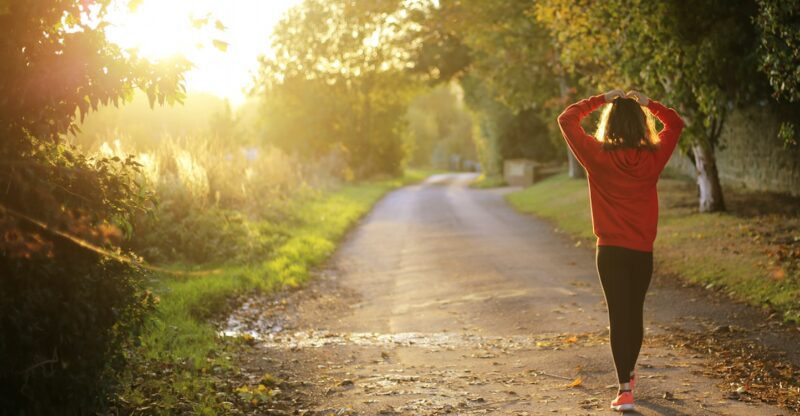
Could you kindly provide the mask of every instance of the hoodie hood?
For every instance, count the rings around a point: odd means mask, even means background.
[[[655,167],[655,163],[654,152],[644,149],[635,149],[627,148],[608,151],[610,161],[616,167],[618,171],[633,178],[643,178],[652,175]]]

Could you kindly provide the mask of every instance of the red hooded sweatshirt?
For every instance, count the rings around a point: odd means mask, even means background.
[[[659,176],[674,150],[684,125],[676,111],[650,99],[647,108],[665,125],[658,135],[660,142],[656,151],[628,148],[604,150],[601,142],[585,132],[581,125],[583,118],[607,102],[602,94],[569,105],[557,119],[564,137],[576,158],[587,171],[594,234],[597,236],[597,245],[613,245],[641,251],[652,251],[657,231],[658,213],[658,199],[656,186]]]

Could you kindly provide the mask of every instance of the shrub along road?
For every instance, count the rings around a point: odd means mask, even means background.
[[[229,318],[228,329],[254,335],[253,349],[242,365],[251,376],[251,385],[240,390],[257,392],[262,381],[275,389],[275,380],[260,381],[266,371],[282,379],[279,396],[289,397],[310,414],[566,414],[606,414],[616,387],[607,335],[607,317],[594,265],[593,251],[555,232],[549,223],[515,212],[503,200],[504,189],[477,190],[467,187],[474,174],[435,175],[422,184],[401,189],[386,196],[344,242],[325,270],[302,290],[283,292],[276,298],[252,299]],[[787,345],[794,329],[765,326],[763,315],[712,293],[676,284],[657,273],[646,305],[646,340],[639,360],[638,409],[643,415],[789,415],[798,395],[786,384],[768,386],[772,396],[758,386],[739,384],[724,367],[751,366],[750,374],[767,367],[774,377],[795,375],[796,350],[773,354],[758,342],[747,343],[768,333],[771,345]],[[752,361],[716,347],[736,344],[743,354],[749,350]],[[785,405],[781,407],[764,403],[761,398]]]

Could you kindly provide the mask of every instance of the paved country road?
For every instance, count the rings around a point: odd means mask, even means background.
[[[569,415],[612,414],[607,405],[617,389],[607,337],[607,319],[591,247],[576,247],[572,240],[554,231],[550,223],[514,212],[502,198],[507,189],[477,190],[467,187],[474,174],[435,175],[425,182],[389,193],[356,227],[324,270],[304,289],[288,293],[277,308],[249,302],[231,318],[230,326],[255,331],[260,342],[248,365],[253,373],[271,371],[294,382],[311,414],[416,415],[450,414]],[[639,362],[640,379],[636,393],[638,411],[644,415],[790,415],[790,411],[758,402],[748,403],[729,398],[736,386],[725,388],[708,368],[708,357],[663,343],[667,326],[679,325],[701,329],[709,325],[697,316],[712,316],[725,307],[695,296],[702,291],[655,283],[651,288],[646,307],[646,338]]]

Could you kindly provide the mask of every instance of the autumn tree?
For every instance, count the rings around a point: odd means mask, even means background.
[[[585,1],[544,0],[537,4],[536,17],[550,29],[559,49],[560,60],[570,72],[579,76],[585,85],[593,87],[598,91],[610,88],[641,88],[656,98],[677,107],[687,123],[687,151],[696,167],[700,212],[723,211],[725,207],[715,155],[726,119],[733,106],[746,102],[758,93],[763,82],[756,72],[757,37],[751,20],[755,13],[755,4],[750,1],[713,1],[688,4],[682,1],[647,2],[637,0]]]

